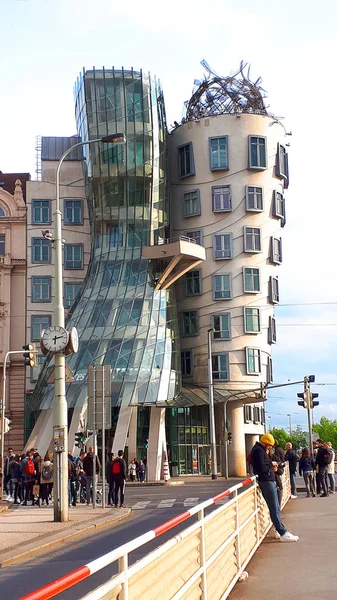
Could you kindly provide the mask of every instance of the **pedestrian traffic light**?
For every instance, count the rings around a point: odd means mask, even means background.
[[[8,433],[10,431],[11,427],[11,425],[12,421],[9,419],[5,417],[4,420],[4,433]]]
[[[23,350],[27,351],[23,353],[24,361],[24,365],[32,368],[36,366],[36,358],[35,349],[33,344],[27,344],[22,346]]]
[[[303,392],[301,393],[297,393],[297,396],[300,398],[302,398],[302,401],[298,401],[298,405],[303,407],[304,408],[308,408],[308,400],[307,393]]]
[[[313,400],[319,396],[319,394],[317,393],[311,393],[310,396],[310,408],[313,408],[319,405],[319,401],[317,401]]]
[[[230,432],[228,432],[228,443],[230,444],[232,441],[232,433]]]
[[[144,444],[144,448],[147,449],[148,449],[148,440],[146,440],[146,442]]]
[[[85,436],[83,432],[76,432],[75,435],[75,446],[82,448],[84,446],[85,442]]]

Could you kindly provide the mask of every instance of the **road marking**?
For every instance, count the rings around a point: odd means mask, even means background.
[[[198,504],[199,498],[186,498],[183,503],[184,507],[191,506],[196,506],[194,505]]]
[[[151,501],[140,501],[138,502],[132,506],[132,510],[138,510],[146,508],[147,505],[151,503]]]
[[[163,500],[158,504],[157,508],[163,508],[172,507],[176,500],[175,498],[173,499],[167,499]]]

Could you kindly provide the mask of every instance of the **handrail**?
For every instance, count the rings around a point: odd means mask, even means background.
[[[162,535],[206,508],[233,494],[237,494],[237,490],[250,484],[255,482],[256,478],[254,475],[237,484],[229,488],[223,492],[195,506],[155,528],[100,557],[80,567],[68,574],[20,598],[19,600],[48,600],[73,586],[126,555],[156,538]]]

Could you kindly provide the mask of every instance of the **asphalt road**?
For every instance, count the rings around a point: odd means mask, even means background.
[[[185,511],[189,507],[199,503],[219,493],[228,487],[234,485],[233,479],[228,485],[224,480],[210,481],[206,482],[190,483],[181,486],[165,487],[127,487],[126,494],[126,505],[132,508],[132,514],[125,521],[86,537],[82,536],[67,544],[44,555],[37,555],[22,563],[0,569],[0,600],[18,600],[22,596],[54,580],[95,559]],[[78,600],[90,591],[108,579],[116,571],[112,564],[76,586],[56,596],[57,600]],[[189,526],[196,518],[192,518],[184,523],[135,551],[130,557],[130,563],[135,562],[181,530]],[[214,506],[209,509],[213,510]]]

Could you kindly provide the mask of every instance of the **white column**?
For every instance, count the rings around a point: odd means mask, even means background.
[[[244,421],[243,402],[238,401],[228,403],[228,418],[231,424],[229,430],[232,434],[232,442],[228,446],[229,476],[240,477],[246,476],[247,469],[246,468],[246,455],[245,442]]]
[[[151,407],[150,412],[150,421],[149,436],[147,458],[148,481],[159,481],[162,477],[162,466],[163,454],[166,450],[165,414],[165,408]]]
[[[137,431],[138,409],[135,405],[132,408],[130,420],[128,439],[128,457],[129,463],[133,458],[137,458]]]

